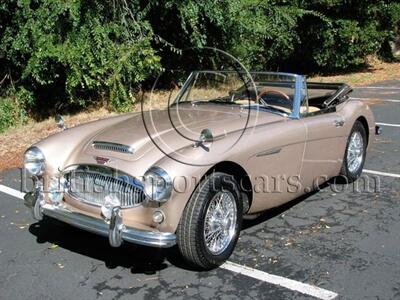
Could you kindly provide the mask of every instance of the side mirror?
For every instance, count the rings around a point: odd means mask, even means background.
[[[212,143],[213,141],[213,135],[211,130],[207,128],[201,131],[200,137],[200,141],[204,143]]]
[[[203,129],[201,132],[200,137],[198,141],[194,143],[193,147],[196,148],[200,147],[207,151],[208,153],[210,150],[211,143],[214,141],[213,135],[210,129]]]
[[[57,127],[64,130],[66,129],[64,117],[58,114],[55,117],[55,121],[57,125]]]

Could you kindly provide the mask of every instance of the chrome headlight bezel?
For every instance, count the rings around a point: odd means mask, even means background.
[[[163,169],[159,167],[151,167],[145,174],[143,179],[144,190],[143,188],[145,194],[150,200],[160,202],[164,202],[170,199],[172,188],[172,180],[168,173]]]
[[[43,153],[38,147],[34,146],[27,149],[24,154],[24,168],[32,175],[38,176],[39,175],[43,174],[45,166],[45,157]]]

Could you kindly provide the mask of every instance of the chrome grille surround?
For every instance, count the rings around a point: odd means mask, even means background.
[[[64,175],[68,183],[68,189],[67,194],[73,198],[94,206],[100,206],[104,205],[106,196],[112,194],[116,196],[121,201],[121,208],[130,208],[141,205],[145,200],[145,195],[143,191],[143,188],[138,180],[131,176],[113,169],[105,167],[91,166],[79,166],[64,173]]]
[[[92,144],[93,149],[102,150],[117,152],[123,153],[132,154],[134,153],[134,149],[131,146],[127,145],[109,142],[98,141],[94,141]]]

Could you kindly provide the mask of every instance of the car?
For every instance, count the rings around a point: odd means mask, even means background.
[[[305,76],[290,73],[200,70],[191,72],[173,101],[163,109],[134,112],[99,120],[71,128],[66,127],[62,117],[58,117],[59,132],[31,146],[24,154],[24,168],[34,182],[34,189],[25,195],[25,204],[32,209],[34,218],[38,220],[49,217],[108,238],[110,246],[117,247],[124,242],[166,248],[176,245],[188,264],[203,269],[212,269],[224,263],[231,255],[236,245],[244,218],[251,218],[269,209],[279,206],[314,190],[331,178],[343,178],[348,182],[354,182],[362,173],[367,148],[377,131],[373,114],[366,103],[349,97],[351,89],[348,85],[308,82]]]

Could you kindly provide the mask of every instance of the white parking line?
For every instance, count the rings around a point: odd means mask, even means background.
[[[396,127],[400,127],[400,124],[383,123],[378,122],[375,124],[383,126]]]
[[[367,86],[365,87],[351,87],[354,89],[381,89],[396,90],[400,90],[400,87],[389,87],[373,86]]]
[[[387,102],[400,103],[400,99],[383,99],[378,97],[374,98],[366,98],[354,97],[350,97],[350,99],[357,100],[363,100],[367,101],[372,100],[378,100]]]
[[[24,196],[26,194],[19,191],[8,187],[3,185],[0,185],[0,192],[2,192],[10,195],[17,198],[22,199],[23,199]]]
[[[385,176],[389,177],[400,178],[400,174],[389,173],[377,171],[364,169],[363,172],[366,173],[378,175]]]
[[[247,276],[272,284],[284,287],[293,291],[295,291],[318,298],[324,300],[328,300],[336,298],[338,294],[318,287],[307,284],[283,277],[274,275],[258,270],[254,269],[231,262],[227,262],[221,266],[221,268],[227,270]],[[22,199],[25,194],[21,192],[3,185],[0,185],[0,192],[2,192],[17,198]]]
[[[272,284],[276,285],[314,297],[320,299],[326,300],[330,300],[335,298],[339,295],[337,293],[314,286],[283,277],[271,274],[255,269],[244,266],[229,261],[221,266],[221,268],[237,273],[266,282]]]

